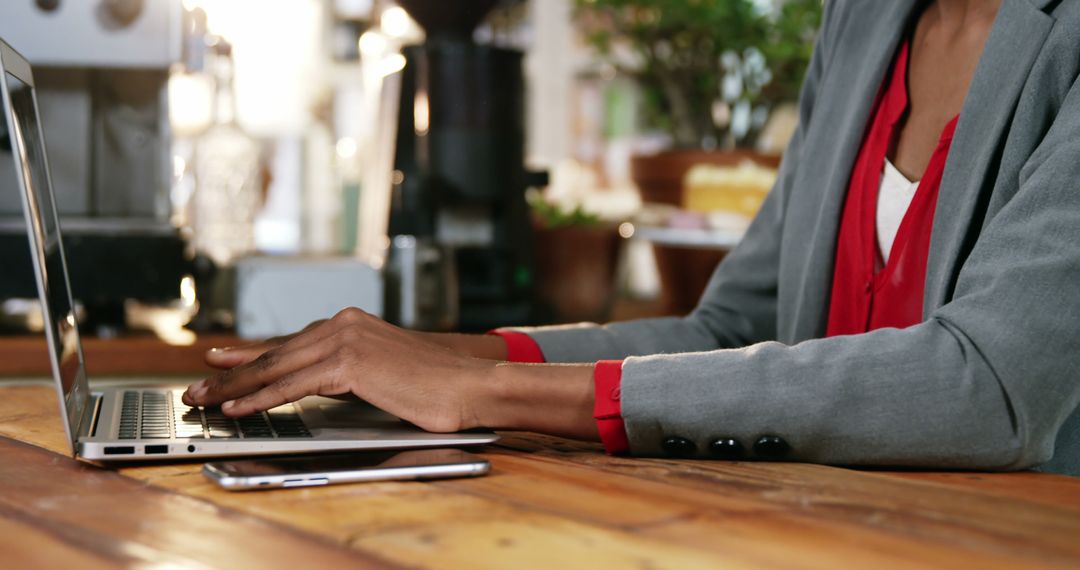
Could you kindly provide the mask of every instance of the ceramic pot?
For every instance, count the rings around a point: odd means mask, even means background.
[[[605,323],[609,318],[615,295],[615,274],[622,239],[619,235],[616,227],[608,224],[593,226],[570,226],[548,228],[534,222],[534,261],[537,274],[536,289],[539,302],[549,310],[548,321],[563,323],[588,321]]]
[[[736,166],[747,160],[768,168],[779,168],[780,156],[768,155],[746,150],[714,151],[688,150],[673,150],[650,155],[633,156],[631,160],[631,176],[646,204],[662,204],[682,206],[683,178],[692,167],[701,164],[721,166]],[[715,268],[727,252],[666,245],[653,245],[660,277],[662,306],[665,313],[673,315],[685,315],[695,307]]]

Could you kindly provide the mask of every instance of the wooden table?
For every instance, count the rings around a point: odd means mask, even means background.
[[[52,390],[41,387],[0,387],[0,566],[7,568],[209,567],[314,569],[337,568],[699,568],[740,567],[799,568],[968,567],[979,568],[1080,567],[1080,479],[1042,474],[904,473],[853,470],[801,464],[682,461],[606,457],[594,446],[534,435],[509,433],[482,454],[494,464],[490,477],[426,482],[380,483],[246,493],[221,492],[202,478],[199,464],[174,464],[103,469],[69,459]]]

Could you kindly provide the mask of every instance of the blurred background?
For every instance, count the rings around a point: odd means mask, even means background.
[[[146,337],[172,345],[198,345],[198,338],[254,338],[284,334],[351,304],[413,329],[480,332],[501,326],[683,314],[692,309],[714,267],[738,241],[772,183],[795,121],[794,105],[820,20],[822,0],[9,0],[0,5],[0,35],[33,63],[52,171],[84,335],[102,339]],[[13,337],[42,329],[12,164],[0,164],[0,330]]]

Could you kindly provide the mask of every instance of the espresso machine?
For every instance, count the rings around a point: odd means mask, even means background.
[[[500,0],[398,0],[398,4],[427,32],[425,42],[405,47],[395,158],[395,184],[392,190],[389,230],[392,246],[426,247],[451,258],[453,279],[456,287],[432,292],[456,296],[457,329],[468,331],[480,331],[511,324],[527,324],[534,320],[532,296],[531,230],[524,196],[530,175],[524,168],[524,104],[522,52],[474,42],[473,31]]]
[[[182,234],[170,221],[172,210],[170,195],[172,167],[167,98],[169,68],[181,60],[184,14],[180,1],[126,0],[13,0],[0,3],[0,35],[33,64],[54,189],[63,228],[74,297],[84,305],[91,328],[124,326],[124,301],[165,302],[179,298],[182,276],[192,273]],[[18,191],[4,186],[14,179],[12,164],[0,163],[0,265],[5,273],[0,282],[0,300],[37,297]]]

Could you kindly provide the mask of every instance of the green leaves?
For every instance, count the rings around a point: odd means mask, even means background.
[[[540,192],[528,192],[526,196],[526,200],[536,217],[545,228],[554,228],[577,225],[595,225],[600,223],[600,219],[597,215],[586,212],[579,204],[571,209],[546,201]]]
[[[729,124],[717,124],[715,106],[721,102],[721,91],[726,74],[729,86],[742,84],[749,87],[733,99],[757,109],[796,99],[820,20],[822,0],[785,0],[775,11],[762,10],[754,0],[576,0],[576,18],[587,42],[600,54],[613,60],[617,51],[628,50],[639,60],[634,64],[619,67],[623,73],[635,78],[644,91],[647,120],[653,125],[668,125],[679,146],[690,147],[708,145],[709,141],[747,144],[753,138],[751,132],[738,141],[732,135]],[[756,57],[757,52],[765,56],[768,79],[764,86],[740,76],[735,81],[721,63],[723,59]]]

